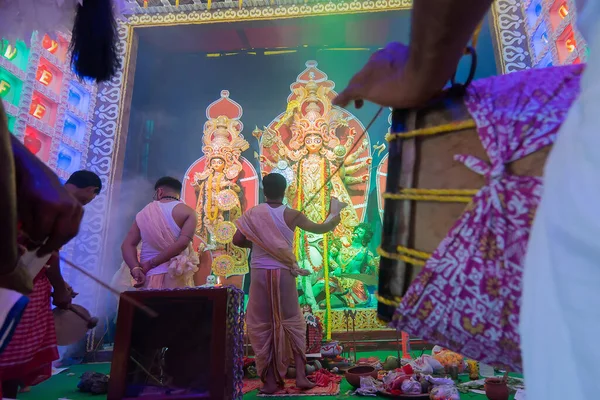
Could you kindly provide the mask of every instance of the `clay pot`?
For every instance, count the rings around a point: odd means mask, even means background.
[[[358,388],[360,387],[360,378],[364,376],[370,376],[376,379],[378,375],[376,369],[371,366],[358,366],[349,369],[345,374],[346,379],[353,387]]]
[[[485,381],[485,393],[489,400],[508,400],[509,396],[509,390],[506,381],[501,378],[487,378]]]

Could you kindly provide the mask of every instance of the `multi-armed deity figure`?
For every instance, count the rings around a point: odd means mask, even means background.
[[[219,101],[212,104],[207,110],[208,121],[204,125],[202,153],[204,153],[204,168],[192,176],[191,183],[196,195],[196,211],[199,217],[196,234],[202,241],[199,247],[199,251],[209,251],[212,256],[212,272],[218,276],[242,275],[248,272],[247,255],[246,250],[234,246],[231,242],[236,229],[233,223],[242,213],[241,197],[241,189],[239,181],[243,168],[240,154],[250,146],[241,134],[243,125],[235,115],[211,115],[210,109],[219,107]],[[228,91],[223,91],[221,100],[233,104],[238,105],[228,99]]]
[[[301,287],[304,294],[304,302],[313,307],[317,306],[312,286],[323,276],[324,254],[328,242],[338,237],[344,246],[351,246],[353,229],[359,224],[361,219],[355,207],[362,207],[366,201],[365,195],[369,177],[370,152],[368,136],[355,145],[357,130],[364,131],[362,125],[347,111],[332,106],[333,84],[324,73],[316,68],[316,62],[308,61],[306,69],[291,87],[293,92],[289,98],[286,112],[262,130],[257,129],[252,133],[260,139],[261,149],[260,161],[263,173],[272,172],[282,173],[288,180],[287,202],[293,207],[302,211],[308,218],[317,223],[323,222],[329,214],[330,196],[350,205],[341,212],[342,221],[333,233],[324,236],[297,230],[295,239],[296,253],[300,267],[310,270],[313,274],[302,278]],[[353,196],[348,192],[352,188]]]

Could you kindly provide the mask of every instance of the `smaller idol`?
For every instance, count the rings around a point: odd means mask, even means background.
[[[329,280],[331,299],[331,308],[347,307],[352,308],[370,306],[373,301],[373,297],[368,290],[376,287],[377,283],[378,268],[380,257],[373,254],[368,248],[374,233],[369,223],[361,223],[354,228],[351,244],[339,239],[333,239],[329,256],[330,258],[329,265],[330,269]],[[324,298],[324,287],[325,283],[322,278],[315,286],[314,291],[317,299]],[[325,300],[321,300],[319,304],[321,308],[325,308]]]
[[[210,252],[212,260],[212,273],[216,276],[223,276],[242,275],[248,272],[247,255],[246,250],[234,246],[231,242],[236,229],[233,222],[242,215],[242,189],[239,182],[243,169],[241,153],[249,148],[249,144],[240,133],[243,127],[238,115],[242,112],[232,115],[219,115],[212,117],[207,113],[209,118],[204,127],[203,143],[202,150],[206,161],[203,171],[194,173],[191,183],[196,195],[196,211],[199,217],[196,234],[202,241],[198,251]],[[228,97],[228,92],[223,90],[222,101],[233,103]]]

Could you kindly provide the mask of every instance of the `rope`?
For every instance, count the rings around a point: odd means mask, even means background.
[[[469,129],[476,128],[476,124],[474,120],[470,119],[472,120],[459,121],[432,127],[417,129],[411,131],[398,133],[389,133],[385,136],[385,140],[389,142],[398,139],[406,139],[415,137],[420,136],[430,136],[442,133],[452,132],[465,130]]]
[[[478,42],[479,37],[483,24],[484,21],[482,20],[479,24],[475,30],[471,39],[471,47],[475,49],[476,49]],[[466,51],[465,54],[467,54]]]
[[[392,299],[389,299],[385,297],[383,297],[377,293],[374,293],[375,297],[377,301],[385,305],[396,307],[398,307],[398,306],[402,300],[402,298],[397,296]]]
[[[436,189],[414,188],[404,188],[401,193],[407,194],[430,195],[450,195],[467,196],[471,196],[476,195],[479,191],[479,189]]]
[[[470,203],[472,199],[471,197],[463,196],[450,196],[428,195],[409,194],[399,193],[383,193],[383,199],[398,200],[426,201],[446,202],[457,203]]]
[[[431,257],[431,254],[424,252],[412,249],[398,245],[397,248],[398,253],[391,253],[384,250],[380,247],[377,250],[378,255],[386,258],[391,259],[402,261],[412,264],[412,265],[423,266],[425,265],[427,260]]]
[[[415,258],[401,254],[397,253],[390,253],[386,251],[379,247],[377,250],[377,254],[381,256],[386,258],[391,259],[402,261],[413,265],[420,266],[424,266],[426,263],[426,261]]]
[[[324,256],[323,263],[324,272],[325,288],[326,310],[327,315],[326,316],[327,325],[326,326],[326,339],[331,341],[332,327],[332,312],[330,295],[329,278],[329,250],[328,235],[327,233],[323,235],[323,252]]]
[[[424,252],[404,247],[399,245],[396,250],[400,253],[404,253],[410,256],[427,260],[431,257],[431,254],[429,253]]]

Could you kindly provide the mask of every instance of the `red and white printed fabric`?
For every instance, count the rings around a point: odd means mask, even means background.
[[[8,346],[0,356],[0,381],[18,380],[22,386],[31,386],[36,385],[52,376],[52,362],[59,358],[53,314],[51,310],[51,295],[52,287],[43,269],[35,279],[33,290],[29,297],[30,300]]]

